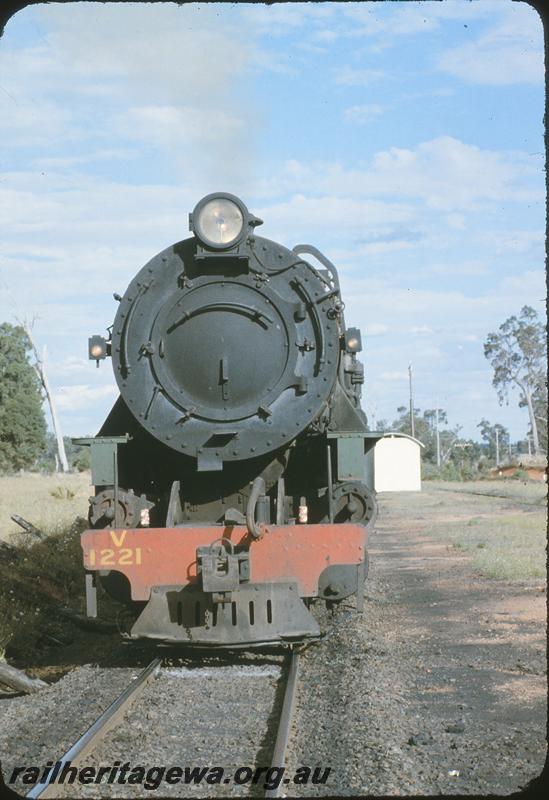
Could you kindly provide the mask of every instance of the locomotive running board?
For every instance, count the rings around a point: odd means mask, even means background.
[[[298,585],[294,582],[240,584],[238,591],[232,593],[231,603],[213,604],[210,595],[203,592],[196,586],[156,586],[152,588],[150,599],[131,629],[130,638],[150,638],[175,643],[224,646],[297,641],[320,637],[319,625],[299,597]]]

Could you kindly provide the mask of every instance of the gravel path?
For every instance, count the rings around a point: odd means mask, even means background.
[[[295,721],[291,767],[301,764],[333,767],[327,785],[300,787],[299,795],[485,794],[514,792],[540,774],[545,760],[546,688],[544,620],[523,619],[518,610],[524,602],[538,605],[543,614],[544,598],[540,594],[539,581],[519,586],[482,579],[471,572],[467,559],[415,531],[414,521],[392,513],[390,498],[381,498],[380,518],[370,543],[371,565],[364,612],[319,645],[312,646],[303,655],[298,714]]]

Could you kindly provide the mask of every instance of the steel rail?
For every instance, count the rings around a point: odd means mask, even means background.
[[[286,754],[294,711],[295,705],[296,690],[298,683],[300,660],[300,656],[299,652],[294,650],[290,658],[290,662],[288,675],[285,690],[282,709],[279,721],[276,740],[271,761],[271,768],[281,768],[285,766]],[[282,790],[283,784],[282,781],[276,789],[268,789],[265,793],[265,798],[279,798]]]
[[[126,712],[130,705],[157,674],[161,664],[161,659],[155,659],[144,669],[108,707],[83,735],[76,742],[56,763],[48,775],[48,780],[52,775],[53,771],[57,770],[55,777],[60,773],[64,765],[70,762],[73,767],[86,756],[99,742],[103,736],[117,724]],[[26,798],[44,798],[58,796],[59,787],[65,785],[54,782],[36,783],[31,790],[27,793]],[[61,766],[56,770],[57,764]]]

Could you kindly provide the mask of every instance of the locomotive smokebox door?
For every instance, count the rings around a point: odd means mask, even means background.
[[[247,462],[286,447],[313,422],[331,394],[338,373],[341,329],[338,319],[341,307],[335,269],[329,279],[282,245],[254,235],[260,220],[235,196],[221,193],[200,200],[190,218],[194,238],[180,242],[153,258],[134,279],[120,302],[112,331],[112,354],[114,371],[126,409],[142,428],[165,447],[194,460],[198,472],[223,472],[226,464]]]

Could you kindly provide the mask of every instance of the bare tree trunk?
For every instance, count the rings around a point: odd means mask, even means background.
[[[69,466],[66,454],[62,432],[58,417],[53,394],[51,391],[45,368],[46,350],[46,346],[43,347],[43,356],[41,361],[37,360],[38,370],[44,389],[50,409],[54,431],[56,439],[58,454],[63,474],[69,472]]]
[[[442,465],[444,465],[448,459],[454,446],[455,442],[452,442],[446,451],[446,452],[442,451],[441,460]]]
[[[43,387],[50,410],[60,463],[62,471],[65,473],[69,472],[69,467],[64,444],[62,432],[57,413],[54,399],[47,376],[45,366],[46,348],[44,345],[42,359],[40,359],[36,345],[32,336],[31,327],[26,321],[23,326],[31,344],[34,354],[36,363],[35,367]],[[59,467],[56,461],[57,471],[59,471]]]
[[[537,424],[536,418],[534,411],[530,389],[524,387],[523,391],[527,405],[532,431],[532,435],[534,454],[537,455],[540,453],[540,448]]]

